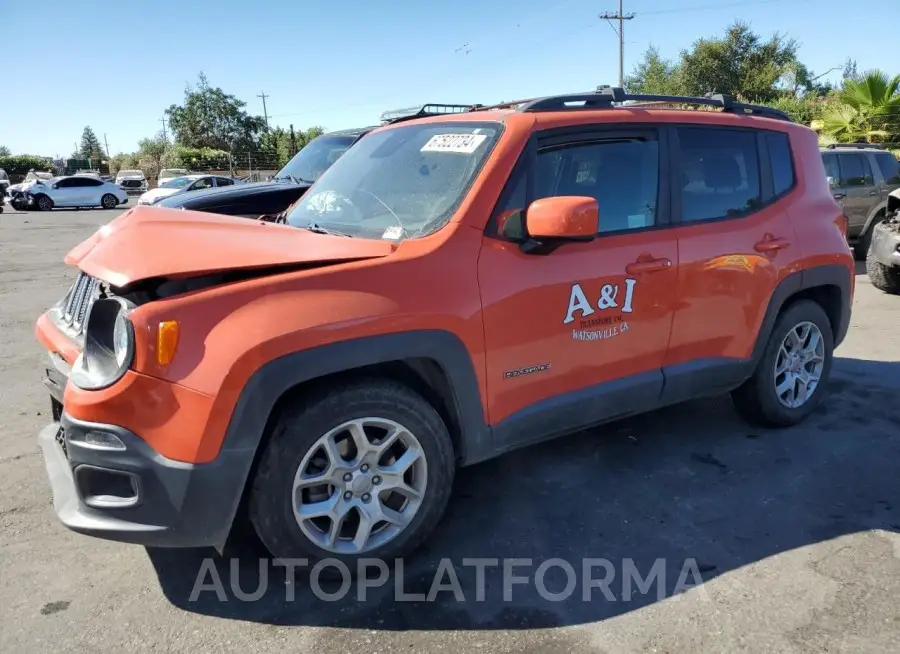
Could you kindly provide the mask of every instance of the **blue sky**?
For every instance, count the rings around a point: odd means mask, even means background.
[[[213,84],[247,102],[249,111],[262,115],[261,92],[266,91],[270,124],[300,129],[319,124],[330,130],[377,123],[381,111],[424,102],[488,103],[561,92],[581,91],[618,80],[617,38],[610,26],[596,17],[600,12],[617,10],[618,0],[495,0],[491,3],[468,0],[268,0],[256,3],[247,0],[106,2],[95,0],[43,0],[36,4],[6,0],[3,4],[2,48],[7,87],[0,99],[0,142],[16,153],[68,156],[87,124],[102,138],[105,133],[112,153],[135,150],[139,139],[158,133],[165,107],[182,100],[184,88],[202,70]],[[721,33],[732,20],[740,17],[765,37],[779,30],[801,42],[800,59],[818,73],[840,65],[851,55],[861,69],[900,66],[900,41],[893,37],[877,38],[879,29],[900,16],[898,0],[868,0],[864,3],[827,0],[625,0],[625,12],[637,15],[626,23],[625,69],[627,74],[649,44],[656,45],[664,56],[673,57],[698,38]]]

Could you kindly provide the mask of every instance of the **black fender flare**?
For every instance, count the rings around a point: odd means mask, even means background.
[[[837,347],[844,339],[849,328],[852,300],[853,279],[848,268],[839,264],[831,264],[811,267],[791,274],[778,284],[772,294],[764,317],[758,333],[751,359],[754,370],[765,349],[776,321],[782,310],[794,297],[817,288],[834,287],[839,288],[839,305],[834,316],[825,308],[833,322],[834,347]]]
[[[448,409],[455,412],[459,428],[460,464],[464,465],[489,458],[494,452],[492,431],[484,419],[484,407],[472,358],[461,339],[451,332],[440,330],[415,330],[339,341],[285,355],[263,365],[250,378],[242,390],[233,410],[219,456],[227,455],[232,460],[241,460],[240,470],[231,470],[236,492],[233,505],[232,521],[236,513],[268,422],[277,402],[287,391],[300,384],[332,374],[352,371],[363,367],[412,359],[427,359],[437,364],[448,379],[451,396]]]

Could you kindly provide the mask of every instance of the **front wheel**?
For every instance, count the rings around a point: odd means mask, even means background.
[[[376,558],[388,562],[412,553],[434,529],[447,506],[455,470],[453,446],[446,426],[434,407],[408,387],[394,381],[377,379],[331,387],[286,410],[277,421],[252,483],[249,506],[250,518],[262,542],[276,558],[306,558],[313,562],[329,558],[342,562],[353,575],[359,558]],[[334,568],[324,568],[323,574],[334,573]]]
[[[110,194],[105,194],[101,199],[101,206],[105,209],[115,209],[118,205],[118,199],[114,195]]]
[[[870,250],[866,257],[866,271],[870,281],[874,287],[886,293],[895,295],[900,294],[900,268],[887,266],[877,261]]]
[[[819,304],[811,300],[800,300],[790,305],[778,318],[762,356],[752,377],[732,393],[733,402],[739,414],[748,422],[769,427],[787,427],[801,422],[813,411],[820,400],[831,369],[833,354],[833,334],[829,318]]]
[[[38,196],[36,201],[38,209],[42,211],[49,211],[53,209],[54,205],[52,199],[45,195]]]

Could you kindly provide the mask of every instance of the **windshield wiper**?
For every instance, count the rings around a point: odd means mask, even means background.
[[[352,235],[348,233],[336,230],[329,229],[321,226],[316,223],[312,222],[304,226],[301,226],[302,229],[305,229],[314,233],[332,235],[352,238]]]
[[[310,180],[307,180],[302,178],[298,178],[290,174],[280,176],[276,176],[273,178],[274,180],[287,179],[291,181],[296,184],[302,184],[300,183],[310,184],[314,183]]]

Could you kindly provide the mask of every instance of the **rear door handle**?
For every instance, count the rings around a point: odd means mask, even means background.
[[[789,247],[790,243],[786,238],[773,238],[775,237],[765,239],[756,243],[754,247],[756,251],[761,253],[772,252]]]
[[[640,260],[626,265],[626,274],[636,274],[662,271],[672,268],[672,261],[663,257],[658,259]]]

